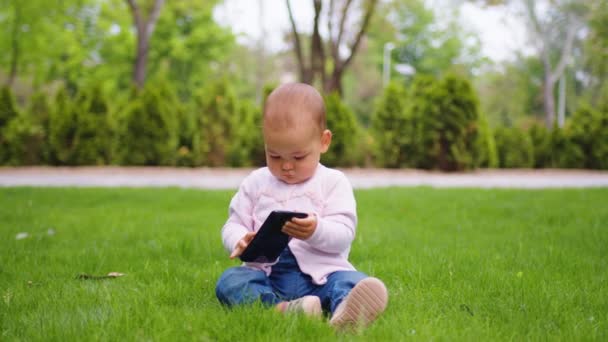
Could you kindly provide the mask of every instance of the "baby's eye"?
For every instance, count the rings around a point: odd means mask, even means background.
[[[280,159],[280,156],[272,155],[270,155],[271,160],[272,159],[276,159],[274,160]]]
[[[294,159],[297,160],[301,160],[306,158],[306,155],[302,156],[295,156]]]

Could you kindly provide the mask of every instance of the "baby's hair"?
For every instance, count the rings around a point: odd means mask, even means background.
[[[301,83],[287,83],[278,87],[269,94],[264,105],[264,110],[263,119],[265,123],[271,122],[271,125],[280,128],[292,127],[297,124],[309,120],[313,120],[317,125],[322,133],[326,128],[326,112],[323,98],[319,92],[313,87],[307,84]]]

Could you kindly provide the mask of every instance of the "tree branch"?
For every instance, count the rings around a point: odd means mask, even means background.
[[[347,1],[342,9],[342,14],[339,29],[338,35],[335,46],[339,47],[342,41],[343,34],[344,32],[344,28],[347,16],[347,14],[348,10],[352,3],[352,0],[347,0]]]
[[[286,0],[287,7],[293,35],[294,35],[294,46],[299,67],[300,71],[300,80],[303,81],[306,73],[306,67],[304,61],[303,55],[300,38],[299,36],[289,0]]]
[[[135,23],[136,29],[139,31],[142,27],[142,23],[141,12],[139,7],[135,1],[136,0],[127,0],[127,2],[131,10],[131,13],[133,17],[133,19]]]
[[[364,17],[363,22],[352,46],[351,45],[350,53],[349,57],[340,65],[336,64],[336,68],[340,67],[341,68],[345,68],[352,60],[360,43],[362,37],[366,31],[372,16],[378,0],[370,0]]]
[[[162,7],[164,3],[164,0],[155,0],[154,6],[146,25],[146,33],[149,37],[150,36],[154,30],[156,24]]]
[[[311,62],[311,67],[314,73],[318,73],[321,75],[323,84],[325,81],[325,55],[322,41],[319,30],[320,15],[322,11],[322,0],[314,0],[314,7],[315,13],[313,27],[313,33],[311,43],[311,52],[310,56]]]
[[[572,48],[576,34],[579,28],[579,24],[569,24],[565,43],[563,47],[560,55],[560,59],[557,65],[550,75],[550,81],[553,83],[557,81],[561,77],[565,70],[569,61]],[[568,24],[572,21],[571,17],[569,16]]]

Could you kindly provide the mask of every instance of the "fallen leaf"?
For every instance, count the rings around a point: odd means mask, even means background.
[[[21,232],[17,234],[15,238],[17,240],[21,240],[29,237],[29,234],[26,232]]]
[[[106,275],[109,277],[121,277],[125,275],[125,274],[117,272],[111,272]]]

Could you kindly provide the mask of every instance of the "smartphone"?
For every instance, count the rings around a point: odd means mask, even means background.
[[[284,224],[293,218],[304,218],[308,216],[306,213],[287,211],[272,211],[247,247],[239,257],[243,262],[270,263],[275,262],[286,247],[290,241],[291,237],[281,231]]]

